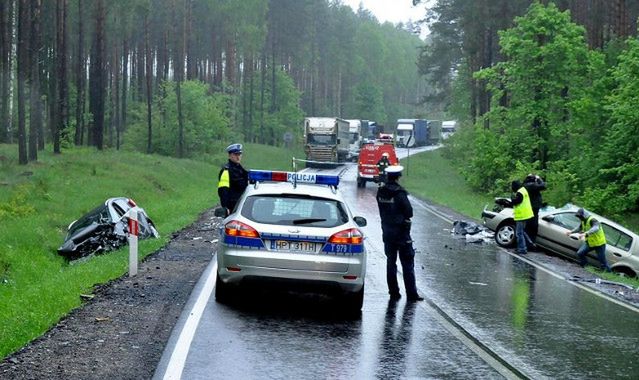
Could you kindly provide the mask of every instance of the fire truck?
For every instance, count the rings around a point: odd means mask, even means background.
[[[357,186],[360,188],[364,188],[366,186],[366,182],[371,181],[378,182],[380,175],[379,170],[377,165],[384,153],[388,153],[388,158],[391,165],[399,165],[399,161],[396,155],[392,138],[388,138],[388,136],[384,136],[385,138],[376,140],[372,142],[368,142],[363,144],[360,150],[358,164]]]

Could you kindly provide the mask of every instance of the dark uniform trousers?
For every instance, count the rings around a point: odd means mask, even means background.
[[[414,260],[415,252],[411,242],[399,242],[393,239],[384,240],[384,248],[387,259],[387,271],[386,276],[390,295],[396,295],[400,294],[399,286],[397,278],[397,258],[399,258],[402,268],[403,278],[407,295],[409,298],[418,296],[416,285],[414,266]]]

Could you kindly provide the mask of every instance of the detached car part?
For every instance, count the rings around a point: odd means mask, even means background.
[[[106,252],[117,249],[127,244],[128,224],[127,212],[137,205],[132,199],[122,197],[108,198],[103,204],[90,211],[79,219],[70,224],[63,244],[58,249],[59,254],[69,259],[73,259]],[[159,235],[154,224],[143,209],[138,207],[138,217],[139,231],[138,238],[143,239],[152,237],[157,239]]]

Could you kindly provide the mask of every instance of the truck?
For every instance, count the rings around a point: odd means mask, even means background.
[[[414,147],[423,146],[428,144],[429,128],[427,120],[423,119],[397,119],[396,138],[398,148],[399,147]]]
[[[323,165],[335,166],[346,161],[349,149],[349,122],[341,118],[329,117],[308,117],[304,119],[304,148],[307,162],[306,167],[325,166]]]
[[[391,165],[398,165],[399,163],[392,141],[378,139],[374,141],[368,141],[363,144],[360,150],[358,161],[357,188],[364,188],[367,182],[371,181],[378,182],[380,175],[379,170],[377,165],[384,153],[387,153]]]
[[[359,154],[361,144],[363,139],[362,134],[362,121],[358,119],[348,119],[349,125],[349,149],[347,157],[348,161],[355,161]]]
[[[428,120],[429,131],[428,136],[428,145],[435,145],[440,144],[441,140],[442,120]]]
[[[444,140],[448,138],[455,133],[456,130],[456,126],[457,122],[453,120],[448,120],[450,121],[444,121],[442,122],[441,135],[442,140]]]
[[[383,126],[379,125],[374,121],[367,120],[361,120],[361,128],[363,137],[363,141],[366,140],[372,142],[379,138],[379,134],[384,132]]]

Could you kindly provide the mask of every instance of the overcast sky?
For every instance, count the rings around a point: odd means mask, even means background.
[[[425,7],[423,3],[416,6],[412,6],[412,0],[342,0],[343,3],[350,6],[356,12],[361,2],[366,9],[370,10],[375,17],[382,23],[387,21],[395,24],[399,22],[415,21],[421,19],[425,16]]]

